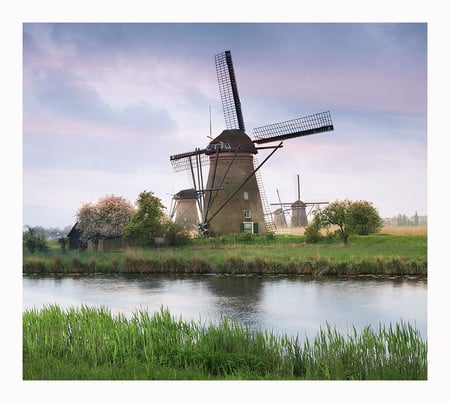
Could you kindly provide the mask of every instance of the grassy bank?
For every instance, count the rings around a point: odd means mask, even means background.
[[[217,325],[186,322],[174,318],[164,309],[152,316],[144,311],[137,312],[130,320],[122,316],[113,316],[103,308],[72,308],[65,311],[56,306],[50,306],[38,311],[34,310],[23,312],[23,378],[52,380],[61,379],[225,379],[277,379],[320,380],[352,379],[359,380],[378,379],[415,380],[427,378],[427,344],[409,324],[400,324],[375,330],[368,328],[344,336],[329,327],[320,330],[314,340],[307,340],[301,345],[297,339],[280,336],[267,332],[255,332],[224,319]]]
[[[188,246],[174,248],[129,248],[116,252],[99,253],[99,252],[62,251],[55,246],[46,252],[31,254],[24,252],[23,261],[23,272],[27,274],[72,273],[212,273],[245,274],[294,274],[319,276],[330,275],[427,275],[427,235],[398,235],[378,234],[374,235],[352,237],[348,246],[327,240],[317,244],[305,244],[303,236],[279,235],[273,238],[263,237],[228,237],[193,240]]]

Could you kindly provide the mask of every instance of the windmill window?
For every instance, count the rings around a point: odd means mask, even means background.
[[[244,200],[248,200],[249,196],[248,197],[248,192],[244,192],[243,196],[244,198]]]
[[[251,210],[244,210],[244,218],[251,218]]]

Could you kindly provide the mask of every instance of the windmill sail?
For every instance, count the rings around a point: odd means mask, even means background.
[[[233,65],[230,51],[226,51],[216,55],[215,58],[216,69],[220,93],[225,120],[226,129],[239,129],[245,131],[245,129],[242,112]]]
[[[206,149],[195,149],[195,151],[177,154],[170,156],[170,161],[175,172],[178,172],[191,169],[196,169],[201,166],[209,164],[209,158],[205,155]]]
[[[334,130],[333,124],[331,118],[330,111],[320,113],[282,122],[260,127],[253,130],[253,135],[255,138],[254,143],[259,144],[299,137]]]

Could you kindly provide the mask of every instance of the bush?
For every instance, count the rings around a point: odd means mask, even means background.
[[[249,232],[241,232],[237,237],[237,241],[241,243],[250,243],[254,241],[255,237],[255,235]]]
[[[62,237],[58,239],[58,242],[63,252],[65,252],[66,248],[66,246],[69,242],[69,238],[65,237]]]
[[[187,231],[181,226],[168,220],[163,224],[162,231],[164,236],[168,242],[170,246],[178,246],[185,245],[190,242],[190,237]]]
[[[320,240],[322,236],[320,232],[321,227],[320,224],[317,220],[313,220],[311,224],[306,227],[304,232],[305,240],[306,243],[316,243]]]

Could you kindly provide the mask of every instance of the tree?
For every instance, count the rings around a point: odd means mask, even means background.
[[[27,248],[30,253],[34,253],[36,250],[43,251],[47,249],[47,240],[44,232],[38,227],[31,227],[27,226],[27,230],[23,232],[23,242]]]
[[[379,232],[383,225],[383,221],[374,205],[367,201],[356,201],[352,202],[349,208],[349,221],[348,226],[352,233],[359,235],[367,235]]]
[[[326,226],[334,225],[338,227],[336,232],[343,243],[348,245],[348,239],[351,234],[364,235],[378,232],[382,226],[382,220],[372,203],[365,201],[356,201],[345,200],[341,201],[336,201],[330,204],[323,210],[317,214],[315,218],[321,227]]]
[[[132,216],[130,221],[123,230],[123,237],[138,244],[145,245],[151,245],[155,236],[163,236],[162,221],[164,215],[163,211],[164,207],[160,199],[154,196],[152,191],[144,191],[140,193],[136,203],[137,209]]]
[[[101,238],[121,238],[123,230],[130,220],[134,211],[133,205],[123,197],[111,195],[107,195],[99,199],[96,204],[90,203],[86,203],[81,206],[77,213],[77,219],[80,230],[83,231],[82,237],[86,239],[97,240]]]
[[[404,214],[398,214],[396,218],[397,224],[399,226],[406,226],[410,224],[409,222],[409,218]]]
[[[317,243],[321,238],[320,228],[321,229],[320,221],[315,219],[306,227],[305,226],[304,234],[306,243]]]

